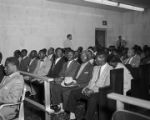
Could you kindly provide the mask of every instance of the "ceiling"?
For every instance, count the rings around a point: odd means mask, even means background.
[[[143,7],[150,8],[150,0],[112,0],[110,1],[115,1],[128,4],[135,5]]]
[[[122,9],[115,7],[107,6],[94,3],[85,2],[84,0],[46,0],[48,1],[59,2],[68,4],[72,4],[77,5],[91,7],[98,8],[111,10],[128,11],[126,9]],[[137,6],[146,8],[150,8],[150,0],[109,0],[112,1],[123,3]]]

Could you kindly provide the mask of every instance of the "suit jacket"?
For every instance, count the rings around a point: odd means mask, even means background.
[[[58,78],[61,71],[65,62],[65,58],[63,56],[55,65],[55,61],[54,60],[51,68],[47,76],[53,78]]]
[[[92,77],[93,65],[89,62],[88,62],[81,72],[78,77],[77,77],[78,73],[76,74],[76,78],[77,76],[76,80],[77,82],[80,86],[81,87],[86,87],[84,86],[88,85],[89,82]],[[80,68],[78,71],[79,73]],[[80,67],[81,69],[81,66]]]
[[[24,81],[22,75],[21,76],[19,72],[16,72],[14,73],[9,76],[5,76],[1,84],[0,85],[0,103],[16,103],[21,99],[19,98],[23,95],[22,94],[24,87]],[[16,110],[18,107],[18,105],[14,106],[9,106],[5,107],[2,109],[0,111],[1,116],[7,120],[9,117],[9,119],[15,116],[16,114]]]
[[[28,72],[30,73],[34,73],[34,72],[36,68],[38,63],[38,59],[36,58],[34,58],[33,61],[29,61],[31,62],[28,67]]]
[[[42,61],[43,63],[41,63],[41,61],[39,59],[37,65],[36,69],[35,69],[34,74],[40,75],[39,76],[46,76],[48,73],[50,69],[52,64],[52,62],[47,57],[44,58],[44,61]],[[42,65],[41,65],[42,64]]]
[[[61,77],[72,77],[74,79],[77,72],[79,68],[80,64],[77,62],[73,60],[70,64],[68,68],[67,69],[68,62],[64,63],[63,67],[59,75]]]
[[[54,60],[55,62],[55,54],[52,54],[50,58],[50,56],[48,56],[49,60],[53,63]]]
[[[3,65],[0,65],[0,84],[5,74],[4,67]]]
[[[22,92],[24,88],[24,81],[22,75],[21,76],[19,72],[16,72],[9,76],[5,76],[2,81],[0,85],[0,103],[14,103],[18,102],[18,101],[20,98],[22,94]]]
[[[26,72],[27,72],[30,61],[30,58],[29,57],[25,57],[25,58],[21,60],[20,65],[20,70]]]
[[[101,71],[99,74],[99,70],[100,66],[95,66],[93,70],[92,78],[89,83],[87,87],[88,88],[94,91],[95,93],[99,91],[99,88],[109,86],[110,84],[110,70],[112,70],[112,68],[107,62],[105,65],[101,67]],[[99,80],[98,78],[99,75]]]
[[[141,59],[139,55],[136,55],[131,58],[128,58],[125,62],[125,64],[129,64],[133,67],[139,67]]]

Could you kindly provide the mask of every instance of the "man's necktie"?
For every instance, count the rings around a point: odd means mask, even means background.
[[[98,72],[98,74],[97,78],[95,82],[95,83],[99,80],[101,71],[101,65]]]

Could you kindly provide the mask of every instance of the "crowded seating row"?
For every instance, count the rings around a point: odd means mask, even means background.
[[[95,50],[95,47],[90,47],[86,50],[82,50],[81,46],[76,52],[69,48],[61,49],[63,48],[57,48],[55,51],[54,48],[50,48],[48,51],[45,49],[40,50],[38,54],[37,54],[36,50],[32,50],[28,57],[27,54],[27,50],[23,49],[22,51],[16,50],[14,53],[14,57],[7,58],[5,65],[6,72],[3,72],[4,76],[6,74],[9,79],[13,73],[18,74],[18,70],[31,73],[40,76],[45,76],[48,78],[53,78],[53,81],[50,82],[51,102],[52,103],[51,108],[51,112],[60,113],[65,111],[70,113],[70,119],[76,119],[75,111],[78,100],[83,99],[87,101],[87,106],[86,113],[84,119],[88,120],[92,120],[96,110],[97,106],[102,103],[108,101],[103,98],[99,99],[100,94],[103,90],[102,89],[106,86],[106,94],[101,94],[106,96],[108,90],[112,90],[121,94],[126,95],[134,95],[134,90],[131,88],[137,83],[133,81],[138,78],[138,86],[135,87],[136,90],[140,86],[141,91],[143,89],[143,85],[145,85],[149,79],[149,77],[144,70],[150,70],[145,67],[140,66],[141,57],[138,53],[140,47],[136,46],[130,50],[129,50],[128,54],[128,58],[125,59],[123,51],[127,49],[123,48],[121,53],[119,49],[118,54],[116,49],[110,47],[109,49],[103,48]],[[29,97],[43,104],[44,102],[44,91],[43,80],[39,79],[34,79],[28,76],[23,76],[26,84],[27,89],[29,92]],[[15,91],[17,95],[14,95],[19,98],[21,89],[15,88],[18,90],[11,90],[12,95]],[[135,71],[139,66],[143,68],[140,72]],[[6,87],[4,83],[6,82],[4,77],[2,81],[4,89]],[[119,73],[115,74],[113,69],[119,70]],[[103,109],[100,113],[105,111]],[[18,78],[22,79],[21,76]],[[113,77],[114,74],[116,78]],[[17,97],[16,101],[19,99]],[[52,108],[57,108],[53,110]],[[137,77],[138,74],[140,77]],[[144,79],[144,82],[141,80]]]

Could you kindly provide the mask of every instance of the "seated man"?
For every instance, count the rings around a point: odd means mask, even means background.
[[[29,56],[30,58],[30,64],[29,62],[28,70],[26,70],[30,73],[34,73],[35,70],[37,66],[38,61],[37,56],[37,51],[36,50],[32,50]]]
[[[133,78],[130,72],[126,67],[126,66],[122,64],[117,56],[112,56],[110,59],[110,65],[111,65],[116,69],[123,68],[124,72],[124,81],[123,86],[124,84],[123,92],[125,96],[128,90],[129,91],[131,88],[131,81]]]
[[[39,60],[37,64],[37,66],[34,72],[34,74],[41,76],[46,76],[48,73],[51,67],[52,63],[48,58],[46,55],[45,51],[44,50],[40,50],[39,53]]]
[[[24,48],[21,52],[21,55],[22,59],[20,63],[20,70],[26,72],[27,72],[29,63],[30,63],[30,59],[27,55],[28,51],[25,49]]]
[[[55,48],[51,47],[48,49],[48,54],[47,52],[49,60],[53,62],[55,60],[54,49]]]
[[[35,70],[33,74],[40,76],[46,76],[48,73],[51,67],[52,63],[48,58],[46,55],[46,51],[47,50],[43,49],[39,51],[39,59]],[[42,93],[44,93],[44,89],[43,84],[44,81],[41,79],[39,79],[35,78],[30,81],[32,81],[32,85],[31,89],[32,87],[32,93],[33,91],[36,93],[33,93],[37,95],[33,97],[36,97],[37,101],[40,101],[38,102],[43,103],[44,98],[44,94]]]
[[[59,89],[58,86],[55,88],[51,90],[56,93],[51,97],[53,97],[52,102],[53,100],[53,104],[57,104],[58,105],[59,103],[61,108],[59,109],[62,111],[64,111],[63,108],[65,109],[66,108],[66,104],[68,100],[68,97],[71,91],[71,90],[76,89],[82,88],[86,86],[91,78],[92,77],[93,65],[89,62],[88,55],[87,51],[83,51],[81,54],[81,57],[82,63],[76,75],[75,79],[78,86],[72,87],[67,87],[59,86]],[[63,99],[60,98],[64,97],[63,98]]]
[[[59,103],[58,102],[61,97],[61,94],[62,88],[60,84],[63,80],[64,79],[66,79],[66,77],[72,77],[70,78],[75,79],[75,76],[79,68],[80,64],[78,62],[74,61],[74,52],[73,50],[69,50],[67,56],[68,62],[64,64],[63,68],[60,73],[59,78],[56,78],[54,79],[56,83],[51,83],[51,91],[53,104]]]
[[[139,67],[140,63],[141,60],[140,55],[137,54],[134,48],[133,48],[129,50],[128,53],[128,58],[126,60],[125,59],[123,63],[125,64],[129,64],[134,68],[135,68]]]
[[[37,51],[36,50],[32,50],[29,55],[30,59],[30,62],[28,66],[27,71],[28,72],[33,74],[37,66],[38,62],[37,55]],[[24,76],[24,79],[26,83],[26,88],[28,92],[29,90],[30,95],[35,95],[36,93],[36,92],[32,85],[30,79],[31,81],[32,77],[26,76]]]
[[[4,77],[1,84],[0,85],[0,104],[15,103],[16,103],[21,99],[19,98],[23,95],[22,94],[24,87],[24,81],[22,75],[21,76],[19,72],[18,73],[19,60],[18,62],[17,58],[11,57],[9,58],[7,58],[6,61],[5,65],[5,69],[7,76]],[[0,116],[5,120],[11,119],[16,115],[16,111],[18,107],[17,104],[16,106],[12,106],[4,107],[4,108],[0,110]]]
[[[110,84],[110,70],[113,68],[105,61],[107,61],[107,57],[106,53],[102,52],[103,53],[97,53],[96,58],[96,62],[97,66],[94,67],[93,71],[93,75],[89,83],[86,87],[80,89],[74,90],[71,91],[68,102],[68,106],[67,110],[70,111],[70,120],[72,120],[76,119],[75,113],[75,109],[77,104],[77,101],[81,99],[87,100],[87,110],[85,116],[85,120],[92,120],[93,117],[96,109],[99,102],[98,100],[99,94],[98,95],[99,89],[99,88],[107,86],[111,85]]]
[[[51,78],[58,78],[60,73],[62,69],[64,64],[66,61],[65,61],[63,49],[59,48],[58,47],[55,51],[55,58],[52,63],[51,69],[49,71],[47,76]]]

